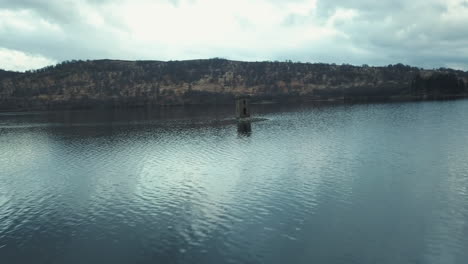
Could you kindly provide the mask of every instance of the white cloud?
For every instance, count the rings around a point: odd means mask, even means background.
[[[36,69],[44,67],[48,65],[54,64],[57,62],[47,58],[37,55],[28,54],[23,52],[1,48],[0,49],[0,68],[3,68],[4,70],[23,71],[31,69]]]
[[[349,21],[358,16],[358,11],[357,11],[353,9],[345,9],[339,8],[335,10],[334,14],[329,17],[326,24],[330,27],[334,27],[336,23],[343,23]]]
[[[216,0],[201,0],[197,1],[182,1],[176,6],[166,2],[136,1],[126,3],[122,5],[111,6],[113,14],[119,14],[129,34],[130,44],[126,47],[132,47],[132,42],[148,46],[152,45],[166,47],[172,57],[168,57],[163,54],[158,54],[166,59],[190,57],[194,49],[202,51],[213,50],[208,56],[216,56],[218,50],[248,51],[257,50],[262,53],[261,49],[280,49],[290,47],[294,43],[330,36],[334,32],[319,25],[312,24],[293,28],[283,25],[284,18],[292,14],[303,14],[305,9],[307,13],[314,8],[315,2],[307,1],[301,4],[276,5],[268,1],[256,1],[240,0],[227,2]],[[153,51],[153,56],[157,52]]]

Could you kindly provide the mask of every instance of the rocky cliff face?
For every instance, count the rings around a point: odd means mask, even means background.
[[[167,62],[155,61],[123,61],[107,60],[66,62],[32,72],[20,73],[0,71],[0,109],[22,109],[77,108],[101,106],[131,106],[218,103],[233,103],[233,97],[238,94],[251,94],[256,101],[353,100],[386,100],[394,98],[415,98],[457,96],[465,96],[468,73],[446,69],[432,70],[424,70],[399,64],[380,67],[282,62],[243,62],[218,59],[208,60],[174,61]]]

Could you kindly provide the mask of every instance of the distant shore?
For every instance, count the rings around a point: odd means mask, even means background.
[[[87,100],[85,101],[78,101],[54,103],[37,101],[35,102],[23,102],[15,101],[15,105],[20,105],[17,107],[5,107],[5,105],[0,103],[0,112],[14,112],[37,111],[72,110],[126,109],[145,108],[152,108],[190,106],[199,106],[234,105],[233,101],[224,101],[204,103],[176,104],[155,104],[148,102],[141,102],[111,101],[111,102],[96,100]],[[337,104],[350,104],[404,102],[440,101],[447,100],[458,100],[468,98],[468,95],[455,95],[447,96],[431,97],[403,96],[399,97],[370,97],[348,98],[292,98],[290,97],[277,100],[255,100],[255,96],[251,104],[255,105],[296,104],[301,103],[307,103],[321,105],[325,104],[330,105]],[[12,105],[10,102],[6,105]]]
[[[464,98],[468,97],[468,72],[443,68],[430,70],[398,64],[379,67],[327,64],[320,63],[268,62],[245,62],[220,59],[173,61],[121,61],[117,60],[71,61],[33,71],[23,72],[0,71],[0,111],[18,111],[68,109],[125,108],[198,105],[233,104],[235,96],[244,94],[252,96],[252,103],[260,104],[309,102],[316,103],[340,103],[445,100]]]

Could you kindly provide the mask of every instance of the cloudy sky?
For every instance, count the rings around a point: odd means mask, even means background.
[[[0,68],[11,70],[24,70],[38,68],[65,60],[110,58],[115,59],[175,60],[220,57],[237,60],[291,60],[295,61],[381,65],[400,63],[429,68],[448,67],[468,70],[468,0],[290,0],[80,0],[0,0]]]

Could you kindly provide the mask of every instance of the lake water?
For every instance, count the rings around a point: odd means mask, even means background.
[[[0,113],[0,263],[305,263],[435,263],[468,263],[468,101],[328,106],[283,106],[273,105],[253,106],[252,113],[268,120],[251,124],[251,132],[239,131],[236,124],[212,121],[233,117],[233,107],[176,107],[157,110],[83,111],[45,113]]]

